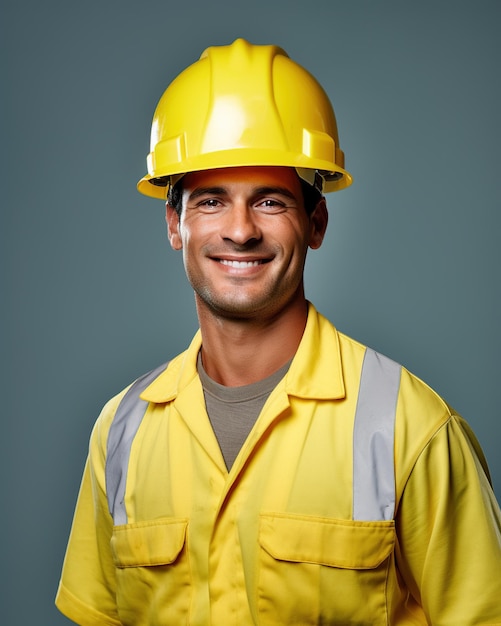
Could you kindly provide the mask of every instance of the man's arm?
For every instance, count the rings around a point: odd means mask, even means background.
[[[113,524],[108,508],[105,490],[105,438],[107,417],[114,412],[114,401],[105,408],[92,433],[89,454],[85,468],[72,526],[56,601],[57,608],[70,619],[83,626],[120,626],[115,599],[115,569],[111,555],[110,546]]]
[[[501,624],[501,514],[490,484],[483,457],[478,454],[479,445],[459,417],[453,416],[432,438],[417,460],[403,493],[397,516],[397,565],[414,597],[422,606],[431,624],[458,626],[489,624]]]

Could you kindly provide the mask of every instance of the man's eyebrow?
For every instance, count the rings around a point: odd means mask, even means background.
[[[258,196],[277,195],[281,195],[286,197],[292,200],[297,201],[298,199],[294,193],[289,189],[285,187],[277,186],[264,186],[253,189],[253,193]]]
[[[188,200],[194,200],[202,196],[207,195],[219,195],[219,196],[227,194],[227,190],[223,187],[217,187],[199,187],[193,190],[189,195]]]

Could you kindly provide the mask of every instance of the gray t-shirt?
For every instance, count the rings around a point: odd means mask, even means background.
[[[227,387],[216,382],[209,377],[203,368],[201,357],[199,354],[197,365],[198,372],[203,388],[207,412],[222,453],[228,471],[230,470],[241,448],[259,415],[269,395],[286,373],[290,365],[290,361],[270,376],[262,380],[252,384],[236,387]]]

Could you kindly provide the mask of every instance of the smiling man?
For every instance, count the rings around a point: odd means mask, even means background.
[[[183,253],[185,271],[194,291],[200,329],[186,351],[134,382],[106,405],[94,428],[56,603],[62,612],[77,623],[90,626],[244,625],[422,625],[459,626],[501,624],[501,517],[481,449],[466,422],[431,389],[401,366],[342,334],[305,299],[303,273],[307,252],[322,245],[328,219],[324,193],[350,186],[330,101],[314,78],[276,46],[253,46],[239,39],[230,46],[211,48],[172,82],[161,99],[154,116],[147,175],[137,185],[142,193],[165,200],[170,245]]]
[[[309,216],[306,212],[300,180],[294,168],[276,167],[247,167],[216,169],[188,174],[182,179],[182,208],[177,210],[168,203],[167,214],[170,243],[175,250],[183,250],[186,273],[194,289],[198,315],[203,331],[202,360],[207,373],[219,383],[232,386],[255,382],[273,373],[294,355],[303,334],[307,316],[303,282],[303,273],[307,249],[320,247],[327,224],[327,212],[324,199],[320,199]],[[259,350],[260,343],[267,350]]]

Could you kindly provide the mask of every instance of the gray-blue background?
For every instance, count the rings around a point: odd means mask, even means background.
[[[331,219],[324,248],[311,254],[307,271],[307,295],[340,329],[401,362],[435,388],[472,423],[490,462],[497,495],[501,494],[500,425],[498,404],[500,337],[500,71],[500,5],[497,0],[405,1],[272,0],[195,2],[94,0],[3,1],[1,10],[2,80],[2,354],[3,358],[2,475],[2,622],[11,626],[66,624],[53,602],[90,431],[103,403],[132,379],[183,349],[196,327],[192,296],[185,280],[180,257],[170,251],[166,238],[162,204],[138,195],[134,185],[144,171],[152,112],[166,84],[209,45],[229,43],[240,35],[256,43],[276,43],[316,75],[334,102],[347,164],[355,179],[352,188],[328,197]]]

